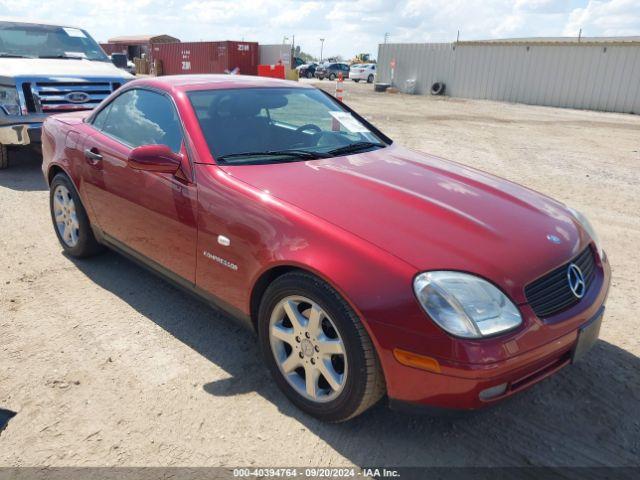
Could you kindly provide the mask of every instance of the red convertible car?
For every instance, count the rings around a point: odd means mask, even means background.
[[[43,131],[44,174],[50,187],[50,205],[54,229],[66,253],[77,258],[95,254],[105,246],[127,255],[235,317],[257,333],[264,360],[279,388],[303,411],[327,421],[342,421],[360,414],[386,395],[392,406],[473,409],[492,404],[530,386],[581,357],[597,340],[610,280],[610,266],[589,222],[579,213],[534,191],[463,165],[402,148],[350,108],[320,90],[292,82],[254,77],[194,75],[135,80],[116,91],[91,113],[70,113],[47,118]]]

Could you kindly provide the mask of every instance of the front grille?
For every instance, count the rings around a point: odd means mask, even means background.
[[[567,271],[570,264],[575,263],[582,271],[585,281],[585,296],[594,280],[596,271],[592,248],[588,247],[574,259],[526,286],[525,293],[528,302],[537,316],[544,319],[574,306],[580,300],[572,292],[568,282]]]
[[[48,82],[36,82],[30,84],[31,90],[32,105],[36,112],[49,113],[54,113],[93,109],[104,99],[112,93],[119,85],[119,83],[107,82]],[[86,101],[77,102],[72,101],[73,96],[68,94],[86,94]]]

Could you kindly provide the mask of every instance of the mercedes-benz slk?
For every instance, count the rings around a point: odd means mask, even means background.
[[[386,395],[393,406],[474,409],[492,404],[529,387],[582,357],[597,340],[610,281],[608,260],[589,221],[576,210],[522,186],[469,167],[399,146],[351,108],[314,87],[274,79],[216,75],[165,77],[132,81],[105,100],[93,113],[65,114],[46,119],[43,135],[44,173],[50,188],[50,205],[54,231],[67,255],[82,257],[95,254],[106,246],[126,255],[227,312],[257,333],[265,363],[279,388],[301,409],[326,421],[342,421],[358,415]]]

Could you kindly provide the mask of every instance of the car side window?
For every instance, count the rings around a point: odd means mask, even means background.
[[[180,151],[183,138],[182,130],[177,112],[168,98],[161,94],[141,89],[133,89],[125,92],[119,96],[106,108],[110,110],[100,126],[96,125],[101,115],[97,116],[94,122],[94,126],[111,136],[134,148],[142,145],[159,144],[167,145],[176,153]]]
[[[107,119],[111,108],[111,103],[104,108],[98,112],[94,118],[93,122],[92,122],[95,128],[99,130],[102,130]]]

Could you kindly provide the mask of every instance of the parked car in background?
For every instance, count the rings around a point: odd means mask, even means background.
[[[355,82],[359,82],[360,80],[364,80],[368,83],[373,83],[375,76],[376,68],[376,64],[358,64],[350,66],[349,78]]]
[[[336,79],[341,72],[344,79],[349,78],[349,65],[343,63],[339,63],[329,63],[318,66],[315,71],[314,76],[321,80],[327,78],[332,81]]]
[[[300,79],[301,78],[313,78],[318,64],[314,62],[306,64],[297,67],[299,74]]]
[[[227,312],[257,334],[263,361],[277,386],[302,410],[325,421],[343,421],[360,414],[386,395],[392,406],[474,409],[494,404],[533,385],[583,357],[597,340],[611,277],[609,261],[591,225],[583,215],[560,202],[506,180],[455,162],[398,146],[372,124],[327,93],[306,84],[259,77],[216,75],[188,75],[139,79],[127,84],[92,112],[68,113],[47,118],[43,131],[43,172],[50,189],[50,207],[53,229],[67,256],[84,257],[100,252],[104,245],[121,252]],[[579,375],[589,372],[601,357],[597,356]],[[574,384],[569,373],[555,382]],[[553,385],[536,396],[552,394]],[[75,295],[66,296],[72,309]]]
[[[94,39],[84,30],[67,26],[9,21],[0,21],[0,169],[8,167],[8,147],[13,148],[40,145],[42,123],[47,116],[54,113],[92,109],[121,85],[133,78],[130,74],[116,67]]]

